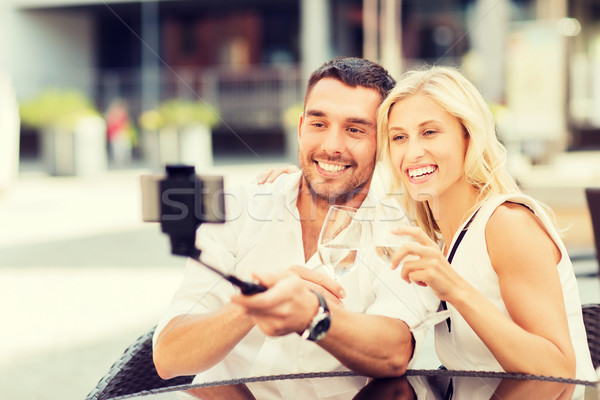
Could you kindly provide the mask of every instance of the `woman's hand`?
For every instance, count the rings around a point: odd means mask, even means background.
[[[424,231],[417,227],[407,226],[400,226],[391,232],[397,235],[408,235],[414,238],[416,242],[410,242],[404,245],[392,255],[392,261],[393,269],[396,269],[403,260],[404,262],[401,272],[402,278],[409,283],[414,282],[421,286],[429,286],[441,300],[452,301],[452,296],[456,293],[456,289],[461,287],[464,281],[454,270],[448,262],[435,242],[426,235]]]
[[[284,174],[288,174],[293,173],[299,171],[298,167],[294,165],[286,165],[288,166],[267,168],[267,169],[259,173],[256,178],[256,182],[260,185],[260,184],[271,183],[275,181],[278,177]]]

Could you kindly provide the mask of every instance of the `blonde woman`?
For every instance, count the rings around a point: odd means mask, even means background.
[[[417,227],[398,227],[395,234],[412,236],[416,242],[403,247],[394,256],[395,269],[408,255],[414,256],[403,263],[401,274],[405,280],[429,286],[451,312],[450,320],[435,326],[436,352],[447,369],[505,371],[596,380],[588,349],[577,286],[570,261],[565,248],[545,209],[534,200],[522,194],[505,168],[505,150],[496,138],[493,117],[478,90],[456,70],[440,67],[406,73],[379,108],[378,120],[378,156],[393,172],[394,189],[403,189],[406,209],[416,222]]]

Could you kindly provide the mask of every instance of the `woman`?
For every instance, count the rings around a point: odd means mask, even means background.
[[[505,168],[505,150],[496,138],[493,117],[482,97],[475,87],[458,72],[449,68],[435,67],[424,71],[413,71],[405,74],[380,107],[378,118],[378,157],[394,172],[393,187],[404,191],[405,207],[418,226],[396,228],[395,234],[412,236],[417,241],[398,250],[394,256],[395,269],[407,255],[401,271],[403,279],[429,286],[451,312],[450,321],[436,325],[436,351],[445,368],[515,372],[596,380],[588,349],[577,286],[568,255],[546,211],[532,199],[522,194]],[[458,239],[467,224],[462,241]],[[448,258],[454,252],[451,265]]]

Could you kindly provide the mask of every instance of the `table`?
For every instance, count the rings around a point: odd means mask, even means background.
[[[499,373],[471,371],[425,370],[409,370],[404,377],[371,380],[365,377],[349,372],[302,374],[267,376],[216,382],[199,385],[186,385],[149,391],[121,398],[152,400],[211,399],[246,400],[255,399],[325,399],[330,400],[353,399],[357,400],[376,399],[406,400],[411,399],[486,399],[545,399],[597,399],[600,393],[593,382],[519,374]],[[268,388],[282,389],[284,394],[268,394]]]

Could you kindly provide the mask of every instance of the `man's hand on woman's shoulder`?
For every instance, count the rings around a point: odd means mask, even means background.
[[[293,173],[299,171],[298,167],[294,165],[288,165],[286,166],[274,167],[268,168],[258,174],[256,178],[256,182],[260,185],[267,183],[271,183],[275,181],[278,177],[284,174],[288,174]]]

